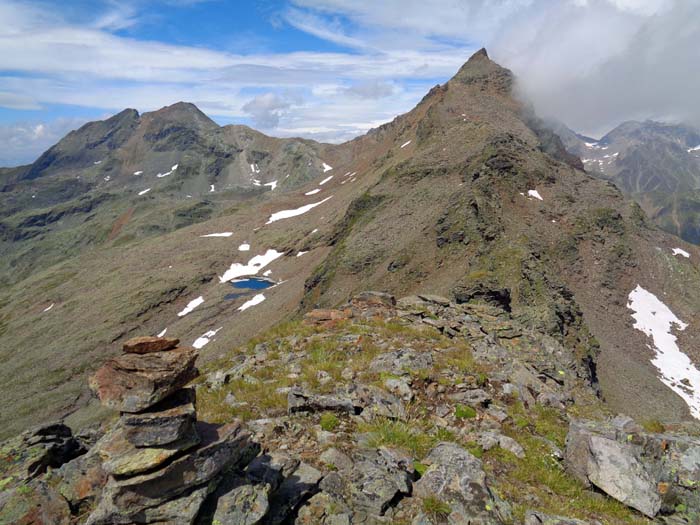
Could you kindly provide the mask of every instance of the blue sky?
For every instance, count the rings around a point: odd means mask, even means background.
[[[648,79],[666,66],[670,87],[677,81],[697,93],[700,83],[694,73],[681,73],[684,60],[697,72],[698,0],[381,0],[271,0],[249,1],[199,0],[66,0],[62,1],[0,0],[0,166],[29,162],[68,131],[89,120],[100,119],[129,106],[147,112],[181,100],[193,102],[220,124],[245,123],[276,136],[298,135],[328,141],[345,141],[410,109],[434,84],[446,81],[473,52],[486,44],[493,58],[515,71],[521,79],[520,88],[541,112],[557,115],[584,132],[595,133],[616,120],[662,115],[688,117],[692,112],[690,97],[665,94],[674,104],[660,104],[659,85]],[[679,67],[670,68],[652,55],[660,48],[681,57]],[[633,85],[640,96],[615,94]],[[620,63],[626,64],[621,78]]]

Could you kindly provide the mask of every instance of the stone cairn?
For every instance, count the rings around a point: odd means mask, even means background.
[[[171,338],[139,337],[125,342],[122,355],[105,363],[90,379],[90,387],[97,395],[103,405],[121,412],[119,420],[94,447],[109,478],[87,523],[91,525],[131,523],[191,523],[208,495],[215,489],[222,475],[228,471],[244,467],[258,452],[257,446],[251,442],[249,433],[237,422],[219,427],[196,421],[195,389],[185,386],[200,374],[195,366],[197,350],[178,346],[180,340]]]

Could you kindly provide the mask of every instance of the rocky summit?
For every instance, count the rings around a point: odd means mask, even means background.
[[[0,243],[8,249],[0,267],[0,388],[3,398],[0,456],[0,524],[367,525],[688,525],[700,523],[700,345],[700,250],[654,225],[644,210],[577,156],[565,132],[556,133],[514,94],[515,76],[480,50],[449,81],[431,89],[413,110],[346,143],[333,145],[298,139],[274,139],[242,126],[218,126],[191,104],[179,103],[148,114],[129,110],[71,133],[29,166],[0,171]],[[603,142],[583,146],[607,161]]]

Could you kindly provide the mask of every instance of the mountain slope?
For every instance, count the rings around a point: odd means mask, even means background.
[[[89,123],[69,134],[29,166],[5,170],[0,189],[0,248],[5,255],[0,266],[0,283],[16,282],[38,268],[43,268],[89,249],[102,248],[114,241],[123,244],[135,239],[161,234],[211,217],[247,198],[254,198],[275,188],[280,191],[295,187],[324,170],[318,154],[325,148],[311,140],[271,138],[244,126],[218,126],[192,104],[180,103],[141,116],[134,110],[126,110],[105,121]]]
[[[637,206],[624,199],[617,189],[550,155],[563,148],[550,136],[544,143],[527,110],[511,96],[513,76],[481,52],[472,57],[450,82],[432,89],[415,109],[366,135],[337,146],[310,144],[311,152],[298,154],[305,141],[292,145],[240,128],[220,128],[214,135],[223,144],[257,145],[245,151],[247,166],[298,166],[293,183],[301,185],[284,193],[268,192],[221,210],[216,216],[160,235],[104,245],[33,273],[4,292],[0,308],[0,346],[5,363],[0,380],[7,405],[15,415],[7,434],[33,422],[76,411],[71,418],[82,423],[98,416],[85,388],[85,375],[113,352],[114,344],[136,334],[163,332],[203,346],[201,360],[210,361],[276,323],[313,307],[341,305],[359,290],[378,289],[402,295],[418,292],[448,295],[460,303],[486,302],[507,312],[530,329],[556,338],[573,351],[584,367],[585,380],[599,388],[611,407],[641,418],[673,421],[690,418],[690,406],[677,392],[684,387],[694,396],[699,385],[666,387],[650,360],[656,356],[652,340],[634,326],[628,299],[638,285],[656,295],[688,326],[678,334],[678,346],[697,362],[699,288],[698,251],[655,229]],[[171,181],[186,186],[204,175],[197,156],[167,161],[181,163]],[[251,283],[251,287],[275,286],[239,295],[241,283],[228,283],[233,277],[253,274],[273,281]],[[118,161],[134,170],[139,149],[127,142],[117,151],[132,154]],[[311,156],[315,171],[303,171],[304,155]],[[273,151],[268,157],[254,158],[252,151]],[[690,258],[671,252],[681,246]],[[226,232],[229,237],[201,237]],[[243,172],[232,167],[232,178]],[[161,213],[156,200],[151,211]]]

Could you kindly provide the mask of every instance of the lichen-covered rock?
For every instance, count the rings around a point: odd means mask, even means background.
[[[139,336],[126,341],[123,346],[123,351],[127,353],[144,354],[154,352],[165,351],[176,348],[180,341],[180,340],[176,338],[157,337],[149,336]]]
[[[272,487],[266,483],[252,483],[245,477],[231,475],[224,479],[217,489],[216,494],[216,506],[212,523],[217,523],[229,525],[256,525],[262,523],[262,520],[269,510],[269,494]]]
[[[97,445],[85,454],[76,458],[65,464],[55,472],[51,479],[57,479],[56,488],[69,503],[73,509],[80,509],[91,506],[97,499],[108,479],[108,473],[103,469],[102,460],[97,451]]]
[[[608,495],[650,517],[654,517],[660,510],[662,502],[661,496],[657,490],[658,482],[652,472],[652,464],[643,462],[641,449],[632,442],[618,442],[615,429],[611,425],[577,422],[572,422],[567,437],[566,458],[571,472],[584,482],[594,485]]]
[[[82,443],[73,436],[70,428],[60,423],[52,423],[35,428],[24,433],[1,444],[0,449],[0,479],[5,483],[1,488],[5,489],[27,480],[32,479],[45,473],[49,467],[56,468],[85,452]]]
[[[422,352],[409,349],[401,349],[394,351],[380,354],[370,362],[370,370],[374,372],[382,372],[397,375],[407,374],[417,370],[429,368],[433,366],[433,355],[429,352]]]
[[[100,444],[98,452],[102,459],[104,470],[110,474],[118,476],[132,476],[155,468],[180,453],[191,448],[199,443],[199,438],[193,426],[189,435],[183,435],[181,439],[165,445],[156,447],[137,447],[128,440],[123,426],[119,424],[108,433]]]
[[[293,509],[305,498],[314,493],[318,488],[318,484],[322,477],[322,473],[313,467],[307,464],[302,462],[280,485],[270,497],[269,501],[270,511],[266,517],[265,523],[271,525],[278,525],[284,522]]]
[[[34,480],[26,484],[21,485],[9,490],[0,493],[0,523],[16,525],[69,525],[71,521],[70,509],[66,500],[44,481]]]
[[[499,525],[503,523],[497,503],[486,482],[486,476],[480,460],[456,444],[443,442],[433,448],[423,462],[430,465],[419,481],[414,484],[414,495],[422,498],[433,497],[449,503],[451,510],[448,523],[456,525]]]
[[[203,440],[200,446],[185,456],[176,460],[157,471],[125,479],[111,479],[103,491],[100,501],[87,521],[89,525],[120,523],[140,515],[147,509],[162,505],[212,481],[223,471],[244,466],[257,454],[259,447],[251,443],[249,433],[237,422],[220,427],[201,424],[197,430]]]
[[[198,375],[194,364],[198,354],[195,349],[183,347],[171,350],[141,354],[124,354],[108,361],[91,377],[89,383],[91,388],[97,395],[104,406],[124,412],[134,413],[142,411],[156,404],[184,386]]]
[[[319,395],[308,392],[299,387],[294,387],[288,393],[287,405],[289,413],[304,412],[333,411],[355,414],[355,406],[352,401],[347,397],[339,395]]]

